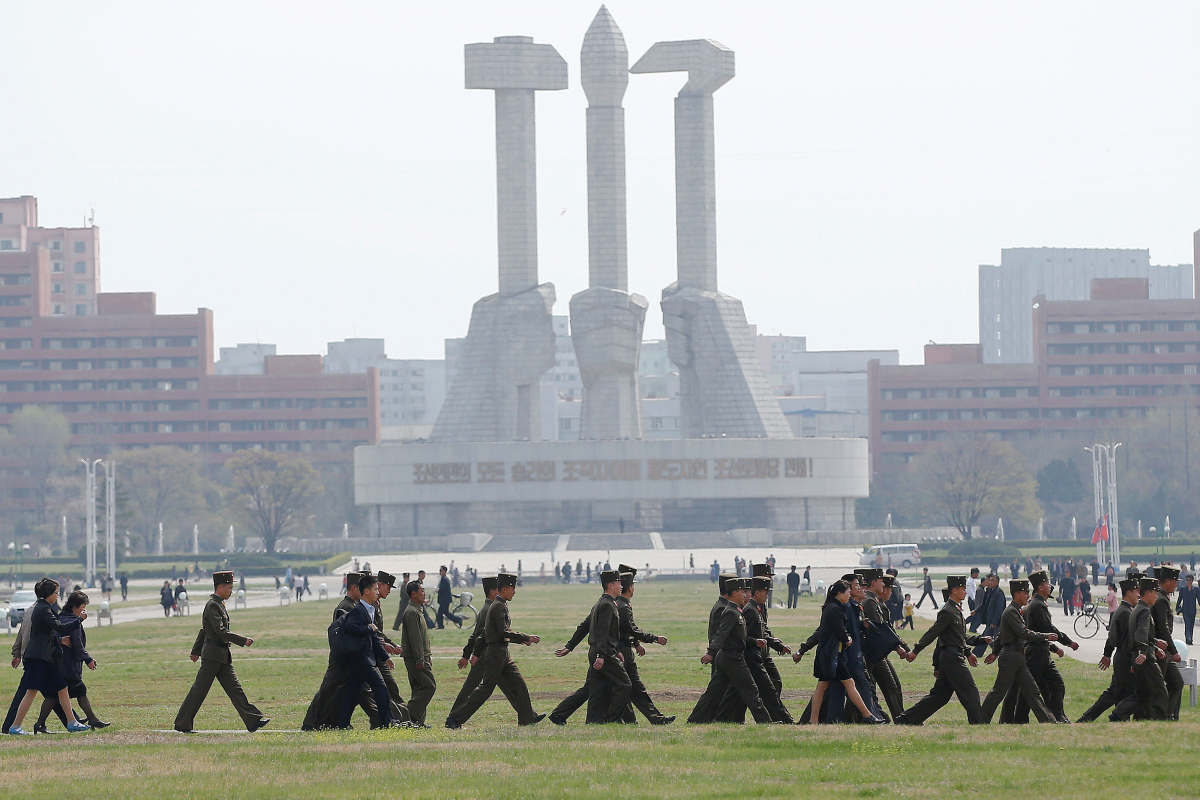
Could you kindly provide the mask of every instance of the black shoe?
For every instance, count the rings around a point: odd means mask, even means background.
[[[447,717],[445,724],[446,728],[454,730],[462,728],[462,724],[451,717]]]
[[[552,713],[549,716],[549,720],[554,724],[559,726],[563,726],[567,724],[567,720],[560,717]]]
[[[902,715],[899,715],[894,718],[893,723],[897,725],[916,726],[920,726],[922,723],[910,721]]]
[[[252,733],[264,727],[270,723],[270,718],[266,718],[264,717],[252,725],[248,727],[248,731]]]
[[[864,718],[860,721],[865,724],[875,725],[886,724],[886,720],[879,717],[873,716],[869,718]]]
[[[47,729],[46,725],[40,724],[34,724],[33,729],[34,734],[42,734],[53,735],[59,733],[56,731],[51,732]]]
[[[657,720],[653,722],[653,724],[660,725],[668,725],[675,721],[677,717],[674,715],[667,716],[663,716]],[[553,716],[551,719],[553,720]]]
[[[98,719],[86,722],[90,727],[97,730],[106,728],[111,726],[111,723],[105,722]]]
[[[174,730],[179,733],[190,734],[194,733],[193,729],[186,729],[175,727]]]
[[[531,726],[537,724],[546,718],[547,714],[543,713],[535,716],[533,720],[527,723],[523,723],[522,726]]]

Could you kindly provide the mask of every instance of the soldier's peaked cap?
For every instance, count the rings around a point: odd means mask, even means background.
[[[862,575],[863,582],[868,584],[884,577],[884,573],[882,569],[876,568],[864,568],[860,574]]]
[[[1014,579],[1009,581],[1009,585],[1010,593],[1026,592],[1030,592],[1030,584],[1028,580],[1022,579]]]
[[[722,573],[718,575],[718,583],[720,594],[727,594],[729,589],[728,582],[732,580],[736,580],[736,575]]]
[[[634,573],[622,572],[620,575],[620,579],[623,589],[627,589],[637,582]]]
[[[496,576],[497,584],[497,589],[511,586],[514,587],[517,585],[517,575],[510,573],[500,573]]]
[[[600,579],[602,586],[612,582],[620,580],[620,573],[615,570],[603,570],[600,575]]]
[[[234,571],[217,571],[212,574],[214,585],[214,587],[226,584],[232,584],[234,581]]]
[[[1140,591],[1144,593],[1149,591],[1156,590],[1160,587],[1157,579],[1146,577],[1140,579],[1139,585]]]
[[[752,578],[752,587],[753,591],[770,590],[772,589],[773,583],[769,576],[756,576]]]
[[[1049,574],[1045,569],[1031,573],[1028,577],[1031,584],[1034,587],[1040,586],[1041,584],[1049,582],[1050,578]]]
[[[891,575],[885,575],[883,578],[884,584],[886,587],[890,587],[894,588],[896,585],[896,577]]]
[[[967,577],[963,575],[950,575],[946,577],[947,589],[952,589],[960,587],[965,588],[967,584]]]
[[[637,568],[626,564],[619,564],[617,571],[620,573],[628,573],[636,575],[638,571]]]
[[[484,592],[495,591],[497,588],[497,578],[492,576],[482,577],[481,581]]]
[[[752,577],[770,577],[774,575],[774,571],[769,563],[752,564]]]
[[[380,570],[377,575],[378,582],[381,584],[386,584],[390,587],[394,588],[396,584],[396,577],[390,573]]]
[[[1124,579],[1118,582],[1123,594],[1132,591],[1136,591],[1140,589],[1139,581],[1135,579]]]
[[[729,584],[733,590],[752,590],[752,578],[745,577],[741,578],[734,578]]]
[[[1178,568],[1166,565],[1160,565],[1157,570],[1157,578],[1161,581],[1165,580],[1178,579],[1180,572]]]

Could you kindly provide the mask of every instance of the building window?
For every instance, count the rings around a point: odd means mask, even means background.
[[[56,273],[60,273],[64,271],[62,262],[53,262],[52,271]]]
[[[86,274],[86,266],[85,262],[79,261],[74,262],[74,270],[75,274]]]
[[[63,304],[53,304],[52,314],[56,315],[60,315],[64,314],[63,308]]]
[[[61,283],[54,283],[52,286],[52,293],[56,294],[60,294],[64,293],[64,285]]]
[[[76,296],[77,295],[87,295],[87,283],[76,283],[74,286]]]
[[[86,253],[86,243],[82,241],[78,241],[74,243],[74,253]]]
[[[11,250],[15,249],[15,246],[13,240],[6,239],[4,240],[0,240],[0,250]]]
[[[51,244],[51,249],[55,251],[61,250],[61,246],[62,242],[60,241],[53,241]]]
[[[78,316],[83,316],[87,315],[87,304],[77,304],[75,307],[75,314]]]

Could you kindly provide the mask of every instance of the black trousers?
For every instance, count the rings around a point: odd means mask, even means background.
[[[997,675],[993,686],[982,705],[982,723],[990,723],[997,707],[1015,694],[1019,694],[1025,705],[1026,715],[1031,707],[1040,722],[1053,722],[1056,718],[1043,701],[1037,682],[1029,669],[1026,657],[1019,647],[1004,647],[999,654]]]
[[[1178,722],[1181,704],[1184,682],[1178,664],[1169,660],[1169,653],[1168,660],[1160,661],[1160,666],[1162,670],[1166,689],[1168,696],[1167,718]]]
[[[877,663],[867,665],[867,672],[877,690],[877,694],[882,694],[892,718],[903,713],[903,694],[898,675],[889,659],[885,659]]]
[[[206,698],[214,680],[218,681],[233,704],[235,709],[248,729],[262,722],[265,718],[261,711],[248,700],[231,664],[225,664],[214,660],[202,658],[194,683],[180,708],[174,723],[175,730],[192,730],[194,722],[194,718]]]
[[[794,719],[782,703],[779,692],[779,688],[773,680],[764,659],[749,657],[744,660],[757,688],[759,697],[772,722],[782,722],[794,725]],[[736,689],[730,686],[714,714],[714,721],[744,723],[746,706]]]
[[[471,693],[452,718],[461,725],[471,718],[489,698],[498,686],[517,713],[519,725],[532,724],[537,716],[533,710],[528,688],[517,666],[509,656],[507,643],[487,646],[481,661],[485,667],[479,684]]]
[[[563,700],[554,708],[550,715],[553,719],[557,720],[566,721],[576,711],[587,703],[590,695],[590,688],[585,680],[585,684]]]
[[[1080,718],[1078,722],[1090,722],[1099,718],[1105,711],[1116,706],[1132,693],[1132,676],[1130,670],[1129,660],[1122,651],[1118,651],[1112,656],[1111,665],[1112,675],[1109,686],[1101,693],[1096,701]]]
[[[439,628],[444,628],[444,620],[448,618],[449,620],[457,625],[461,626],[462,617],[452,614],[448,603],[444,605],[439,605],[436,617],[436,626]]]
[[[369,689],[375,698],[388,698],[387,689],[379,669],[367,662],[365,658],[355,658],[348,661],[345,693],[335,719],[335,726],[341,728],[348,727],[355,707],[358,703],[360,693],[365,685]],[[387,727],[392,721],[390,702],[379,703],[380,726]]]
[[[348,680],[348,665],[344,660],[336,659],[331,656],[320,686],[309,705],[301,727],[305,731],[335,726],[338,712],[345,698],[345,687]],[[358,695],[359,705],[368,717],[372,728],[381,727],[382,721],[376,701],[369,688],[360,691]]]
[[[787,608],[795,608],[798,606],[799,588],[793,589],[789,587],[788,591]]]
[[[930,589],[925,589],[922,594],[921,597],[916,604],[916,608],[920,608],[925,598],[929,597],[931,600],[935,609],[939,608],[933,593]]]
[[[717,653],[711,665],[710,682],[698,702],[688,720],[689,723],[700,724],[708,723],[714,720],[716,711],[727,690],[732,686],[740,696],[742,701],[750,711],[756,722],[768,724],[771,720],[759,696],[756,683],[747,667],[742,653],[723,650]]]
[[[1064,710],[1065,694],[1065,683],[1053,659],[1050,649],[1045,646],[1033,645],[1026,647],[1025,657],[1026,663],[1038,686],[1043,702],[1056,719],[1066,719]],[[1027,724],[1029,720],[1029,705],[1019,692],[1010,691],[1009,696],[1005,698],[1000,721],[1004,723]]]
[[[902,724],[921,724],[956,696],[965,709],[969,724],[980,724],[982,720],[982,710],[978,690],[965,658],[960,655],[949,653],[944,649],[939,654],[939,667],[934,685],[930,692],[913,706],[897,717],[895,721]]]
[[[665,715],[659,710],[649,694],[641,679],[636,660],[636,652],[630,647],[622,647],[621,651],[624,659],[624,666],[631,683],[630,701],[632,708],[628,706],[621,720],[626,723],[636,723],[636,718],[633,712],[634,707],[639,711],[653,724],[661,724],[665,719]]]
[[[1133,665],[1132,692],[1115,707],[1112,718],[1118,721],[1131,718],[1140,719],[1167,720],[1168,716],[1168,707],[1169,701],[1165,681],[1158,661],[1151,657],[1140,665]]]
[[[1184,621],[1185,642],[1189,645],[1193,645],[1193,634],[1196,618],[1196,613],[1189,614],[1183,613]]]
[[[592,665],[596,657],[595,653],[589,652],[589,660],[587,677],[585,683],[588,689],[588,701],[587,722],[591,724],[620,723],[631,698],[632,683],[624,665],[615,658],[605,658],[601,669],[597,670]]]

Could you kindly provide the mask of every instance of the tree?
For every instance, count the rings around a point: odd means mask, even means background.
[[[158,524],[182,520],[191,521],[206,510],[208,482],[201,474],[201,462],[196,455],[180,448],[169,446],[155,446],[146,449],[114,452],[109,455],[110,460],[116,461],[116,492],[118,499],[118,514],[123,503],[134,524],[148,543],[155,541]]]
[[[43,526],[51,522],[48,510],[55,488],[51,478],[67,464],[66,450],[71,434],[69,422],[63,414],[33,406],[25,406],[11,417],[9,424],[9,434],[3,439],[3,451],[6,455],[20,459],[29,471],[32,485],[31,489],[35,502],[34,513],[36,525]]]
[[[1085,498],[1084,487],[1077,464],[1073,459],[1054,459],[1037,471],[1037,498],[1042,501],[1067,504],[1079,502]]]
[[[986,516],[996,515],[1006,517],[1017,527],[1032,528],[1041,513],[1035,494],[1035,480],[1008,443],[983,435],[972,436],[959,434],[926,451],[910,467],[919,499],[931,514],[958,529],[964,538],[971,538],[973,526]]]
[[[277,540],[287,530],[301,520],[322,489],[318,473],[307,460],[286,454],[255,450],[245,450],[227,461],[225,467],[231,474],[234,505],[251,529],[262,538],[268,553],[274,553]]]

